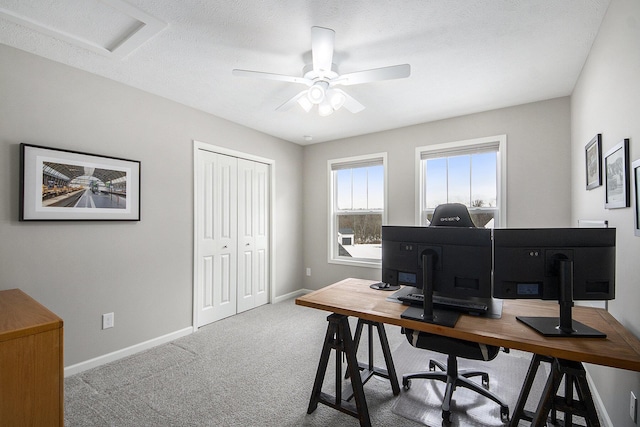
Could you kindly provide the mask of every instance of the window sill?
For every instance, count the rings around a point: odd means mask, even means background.
[[[372,261],[358,260],[336,259],[329,259],[328,262],[330,264],[347,265],[345,266],[361,267],[381,269],[381,261]]]

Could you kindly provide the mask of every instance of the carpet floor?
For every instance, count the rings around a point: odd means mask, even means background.
[[[269,304],[208,325],[195,333],[172,342],[69,377],[65,379],[65,426],[95,426],[173,426],[177,427],[198,426],[359,426],[357,419],[321,404],[311,415],[306,413],[327,326],[326,318],[329,313],[295,305],[293,299],[275,304]],[[364,387],[372,424],[376,426],[409,426],[440,425],[439,401],[442,394],[439,382],[415,380],[410,389],[395,397],[387,380],[375,376]],[[529,358],[527,353],[500,354],[494,362],[481,364],[491,374],[491,389],[500,394],[508,395],[511,409],[527,369]],[[410,347],[398,327],[385,325],[398,376],[424,368],[432,354]],[[460,426],[490,426],[499,424],[478,424],[478,407],[498,406],[466,396],[464,388],[455,391],[455,407],[465,413],[454,418]],[[322,390],[331,394],[335,388],[334,359],[332,354]],[[385,366],[376,336],[373,336],[376,366]],[[359,360],[366,360],[366,328],[359,351]],[[355,319],[350,319],[352,332],[355,328]],[[467,361],[460,361],[460,369],[464,368]]]

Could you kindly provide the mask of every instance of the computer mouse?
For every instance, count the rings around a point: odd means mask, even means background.
[[[388,291],[395,290],[399,289],[399,286],[395,286],[388,283],[383,282],[379,282],[371,285],[370,286],[372,289]]]

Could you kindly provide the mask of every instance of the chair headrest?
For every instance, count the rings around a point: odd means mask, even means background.
[[[467,208],[465,205],[458,203],[449,203],[438,205],[435,210],[429,227],[439,226],[460,227],[475,227]]]

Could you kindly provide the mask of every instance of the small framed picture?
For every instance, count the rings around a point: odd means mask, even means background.
[[[602,172],[601,168],[602,160],[601,134],[597,134],[585,147],[586,169],[586,189],[589,190],[593,189],[602,185]]]
[[[635,211],[634,216],[635,222],[634,235],[640,237],[640,158],[632,163],[632,171],[634,184],[635,194]]]
[[[606,191],[605,208],[608,209],[622,208],[630,206],[630,188],[628,163],[629,153],[629,139],[625,139],[609,150],[604,156],[605,185]]]
[[[117,220],[140,221],[140,162],[132,160],[26,144],[21,144],[20,209],[20,221],[65,220]]]

